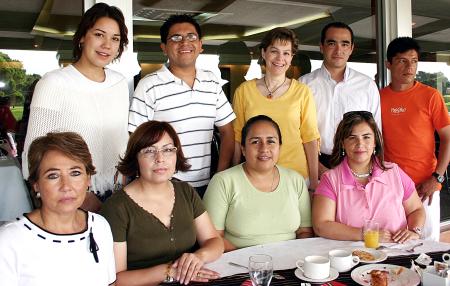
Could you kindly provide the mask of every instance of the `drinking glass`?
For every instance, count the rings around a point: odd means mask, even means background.
[[[364,225],[363,232],[365,247],[370,248],[377,248],[379,245],[379,223],[378,223],[373,220],[366,220]]]
[[[260,254],[250,256],[249,261],[249,273],[253,286],[269,286],[272,278],[273,272],[273,266],[272,257],[268,255]]]

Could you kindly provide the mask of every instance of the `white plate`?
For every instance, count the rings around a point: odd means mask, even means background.
[[[373,270],[384,270],[389,272],[388,277],[388,286],[414,286],[419,285],[420,281],[420,277],[413,271],[407,268],[401,266],[394,265],[388,264],[371,264],[358,267],[351,272],[351,278],[356,282],[361,285],[366,286],[370,286],[371,279],[370,272]],[[402,267],[403,271],[398,275],[394,274],[400,269],[398,268]]]
[[[385,252],[374,249],[368,248],[356,248],[352,249],[352,252],[356,250],[359,250],[367,252],[371,254],[375,257],[375,260],[366,260],[360,259],[360,262],[363,263],[376,263],[381,262],[387,259],[387,255]]]
[[[330,276],[326,278],[322,279],[312,279],[304,276],[302,271],[301,270],[297,268],[294,273],[296,277],[302,280],[313,283],[323,283],[334,280],[337,278],[338,278],[339,274],[334,268],[330,268]]]

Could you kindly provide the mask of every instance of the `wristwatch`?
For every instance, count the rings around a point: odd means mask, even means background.
[[[445,179],[445,177],[444,176],[437,173],[438,172],[434,172],[433,171],[432,176],[435,177],[438,183],[443,183]]]
[[[414,227],[412,230],[413,232],[419,235],[419,237],[422,237],[422,228],[418,227]]]

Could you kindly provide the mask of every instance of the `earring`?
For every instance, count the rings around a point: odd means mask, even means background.
[[[346,150],[342,149],[342,154],[341,152],[342,156],[345,156],[345,151]]]
[[[36,192],[36,198],[39,198],[37,199],[41,198],[41,196],[40,192]]]
[[[373,155],[376,155],[376,150],[374,148]]]
[[[140,177],[139,170],[137,170],[136,173],[136,178],[139,178]]]
[[[82,46],[80,41],[78,45],[79,50],[82,50]]]

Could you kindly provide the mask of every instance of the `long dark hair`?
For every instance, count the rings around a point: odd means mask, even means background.
[[[124,49],[128,44],[128,40],[127,36],[128,32],[122,12],[118,8],[114,6],[110,6],[104,3],[97,3],[87,10],[83,16],[73,37],[73,52],[74,62],[78,61],[81,57],[82,53],[82,49],[80,43],[81,39],[85,36],[88,30],[94,26],[97,21],[101,18],[105,17],[110,18],[116,21],[119,27],[120,35],[120,40],[118,54],[115,59],[120,58]]]

